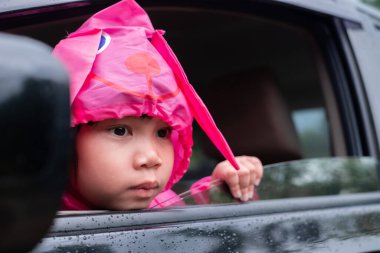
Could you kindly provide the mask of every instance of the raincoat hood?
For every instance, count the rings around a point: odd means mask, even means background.
[[[165,189],[168,189],[181,178],[187,169],[191,155],[192,137],[192,121],[194,117],[223,155],[238,169],[235,159],[228,145],[216,126],[205,106],[190,84],[182,68],[171,49],[163,37],[163,31],[154,29],[145,11],[134,0],[123,0],[97,13],[86,21],[79,29],[60,42],[55,48],[53,54],[63,61],[70,74],[71,81],[70,88],[72,116],[71,122],[72,126],[89,122],[94,122],[112,118],[122,118],[126,116],[140,116],[144,114],[159,118],[173,128],[171,138],[175,154],[173,172]]]

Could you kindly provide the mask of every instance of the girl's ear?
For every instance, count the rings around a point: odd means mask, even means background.
[[[63,40],[55,47],[53,51],[53,55],[57,57],[62,61],[69,73],[70,77],[70,103],[72,104],[76,96],[80,90],[92,68],[98,50],[101,37],[102,31],[98,29],[87,32],[79,34],[75,33],[71,35],[67,38]]]

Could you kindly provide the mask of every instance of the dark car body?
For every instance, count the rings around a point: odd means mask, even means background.
[[[356,1],[332,0],[278,0],[274,1],[252,0],[180,0],[146,1],[140,0],[140,4],[147,10],[155,27],[166,30],[166,38],[181,62],[190,80],[214,116],[215,120],[236,154],[257,155],[265,164],[265,176],[257,190],[259,200],[243,203],[232,200],[221,184],[201,193],[209,200],[203,203],[195,196],[181,195],[188,205],[140,211],[118,212],[99,211],[59,213],[54,220],[50,230],[32,252],[373,252],[380,251],[380,198],[379,187],[380,101],[377,96],[380,92],[380,11]],[[40,0],[36,1],[9,1],[0,3],[0,29],[5,32],[32,37],[53,46],[68,33],[74,31],[86,18],[117,1]],[[189,171],[181,183],[175,187],[178,192],[186,190],[194,181],[209,174],[220,157],[195,124],[194,129],[195,145],[193,159]]]

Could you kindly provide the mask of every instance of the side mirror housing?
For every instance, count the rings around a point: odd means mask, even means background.
[[[68,77],[62,65],[51,56],[51,48],[35,40],[24,37],[4,34],[0,34],[0,197],[0,252],[25,252],[31,250],[47,231],[59,207],[62,193],[64,189],[68,172],[69,150],[71,144],[70,131],[70,118]]]

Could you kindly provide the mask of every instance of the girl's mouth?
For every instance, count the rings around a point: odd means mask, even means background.
[[[159,185],[157,181],[153,181],[155,182],[144,182],[140,184],[130,187],[129,190],[132,191],[135,196],[142,198],[150,198],[154,196],[159,188]]]

